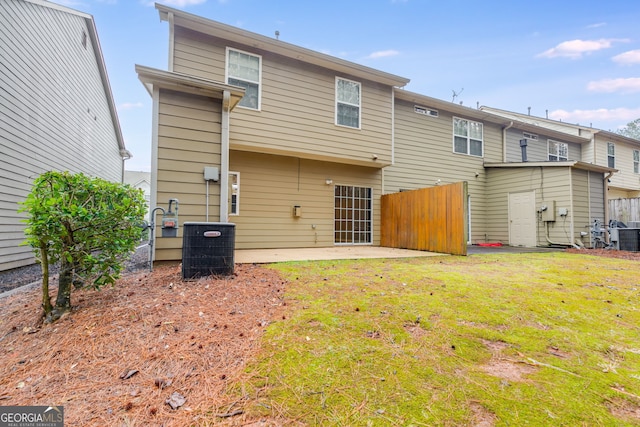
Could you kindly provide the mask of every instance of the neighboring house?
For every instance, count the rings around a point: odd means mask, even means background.
[[[145,218],[148,222],[150,217],[150,210],[151,180],[151,176],[150,172],[138,171],[132,171],[124,170],[124,178],[123,182],[132,186],[139,189],[143,190],[147,208],[147,214]]]
[[[608,199],[629,198],[635,198],[640,197],[640,140],[623,136],[613,132],[596,129],[590,127],[573,124],[502,110],[495,108],[483,106],[481,110],[495,114],[518,121],[532,124],[543,128],[552,129],[564,134],[577,136],[586,139],[583,145],[581,161],[592,164],[616,169],[618,172],[610,178],[608,189]]]
[[[125,148],[94,22],[91,16],[47,1],[31,0],[1,0],[0,5],[0,150],[2,154],[0,164],[0,271],[34,263],[31,247],[21,245],[24,239],[22,220],[25,216],[16,212],[19,206],[31,189],[33,179],[43,172],[51,170],[69,170],[120,182],[123,177],[123,163],[130,155]]]
[[[384,169],[385,193],[414,189],[462,181],[468,181],[469,230],[468,243],[498,241],[517,246],[571,245],[583,243],[590,246],[589,226],[595,218],[603,219],[605,202],[604,189],[607,176],[613,169],[588,164],[580,161],[582,149],[587,139],[535,126],[478,110],[403,90],[395,90],[395,113],[394,164]]]
[[[139,77],[154,99],[151,207],[167,207],[170,198],[180,200],[179,225],[187,221],[228,221],[236,224],[236,249],[380,244],[380,195],[462,181],[468,181],[469,209],[469,242],[499,241],[525,246],[578,244],[593,217],[604,212],[604,177],[615,169],[580,162],[585,139],[402,90],[409,80],[157,4],[161,19],[169,23],[169,71],[136,66]],[[181,260],[181,232],[177,238],[157,238],[156,261]],[[527,162],[522,160],[520,144],[525,133],[556,142],[550,147],[530,143]],[[205,179],[205,168],[215,168],[216,173]]]

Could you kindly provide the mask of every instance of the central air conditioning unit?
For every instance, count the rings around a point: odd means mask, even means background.
[[[182,272],[182,276],[185,280],[214,275],[229,275],[234,273],[235,224],[231,223],[197,222],[184,222],[183,227]]]
[[[627,251],[640,252],[640,228],[617,228],[618,238],[618,246],[617,244],[619,250]]]

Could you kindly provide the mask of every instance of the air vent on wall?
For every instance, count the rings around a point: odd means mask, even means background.
[[[438,117],[438,111],[426,107],[416,106],[418,105],[414,106],[414,112],[420,114],[427,115],[433,117]]]
[[[528,140],[537,141],[538,139],[538,135],[525,132],[523,132],[523,137]]]

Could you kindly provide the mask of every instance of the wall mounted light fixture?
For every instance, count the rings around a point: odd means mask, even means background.
[[[331,178],[327,178],[325,181],[326,185],[330,185],[333,184],[333,180]]]

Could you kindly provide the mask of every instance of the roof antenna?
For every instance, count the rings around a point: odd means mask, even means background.
[[[531,113],[531,108],[529,105],[528,110],[528,114],[530,117]]]
[[[463,92],[464,88],[460,88],[462,89],[458,92],[457,92],[454,90],[452,90],[453,95],[452,100],[451,102],[455,102],[455,99]]]
[[[280,33],[277,29],[275,32],[275,36],[278,41],[279,39],[279,37]]]

